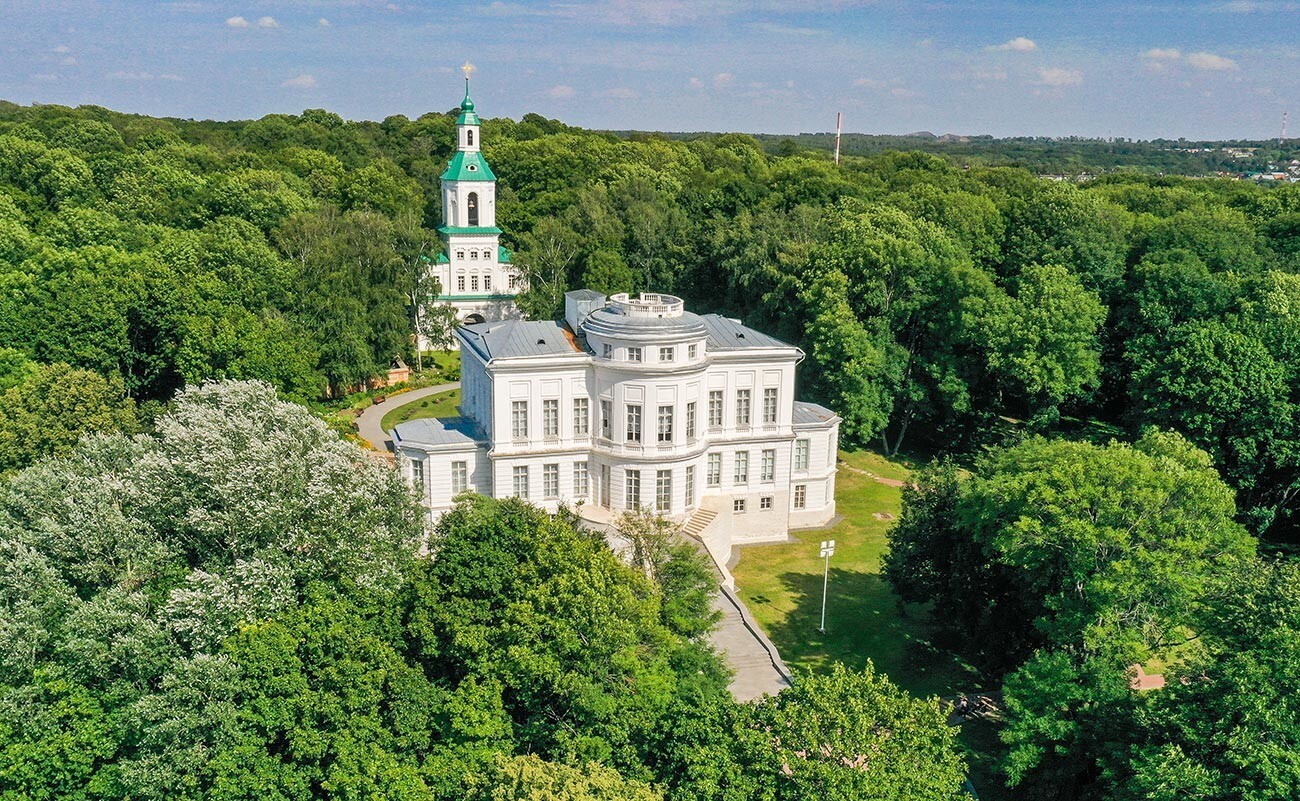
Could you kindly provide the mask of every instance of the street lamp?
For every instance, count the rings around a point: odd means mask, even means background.
[[[825,633],[825,624],[826,606],[828,582],[829,559],[834,553],[836,543],[834,539],[820,542],[820,555],[824,560],[823,599],[821,613],[821,624],[818,629],[820,633]]]

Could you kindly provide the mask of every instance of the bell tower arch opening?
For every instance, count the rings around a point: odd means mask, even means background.
[[[479,225],[479,217],[478,196],[478,192],[469,192],[467,200],[468,226],[474,227]]]

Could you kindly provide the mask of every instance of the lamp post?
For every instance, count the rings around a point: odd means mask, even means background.
[[[834,553],[836,543],[833,539],[826,541],[821,541],[820,548],[820,555],[824,560],[823,598],[821,612],[821,622],[818,631],[825,634],[825,625],[826,607],[828,583],[829,559]]]

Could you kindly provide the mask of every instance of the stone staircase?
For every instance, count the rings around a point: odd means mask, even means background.
[[[683,527],[682,532],[696,539],[701,539],[704,531],[713,521],[717,516],[717,512],[704,509],[697,509],[690,517]]]

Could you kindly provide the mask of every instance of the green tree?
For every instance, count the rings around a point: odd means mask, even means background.
[[[22,469],[45,455],[65,452],[73,447],[81,436],[93,432],[114,432],[135,433],[139,428],[133,400],[126,397],[122,381],[116,376],[107,379],[90,371],[75,369],[66,364],[58,363],[38,367],[0,393],[0,472]]]

